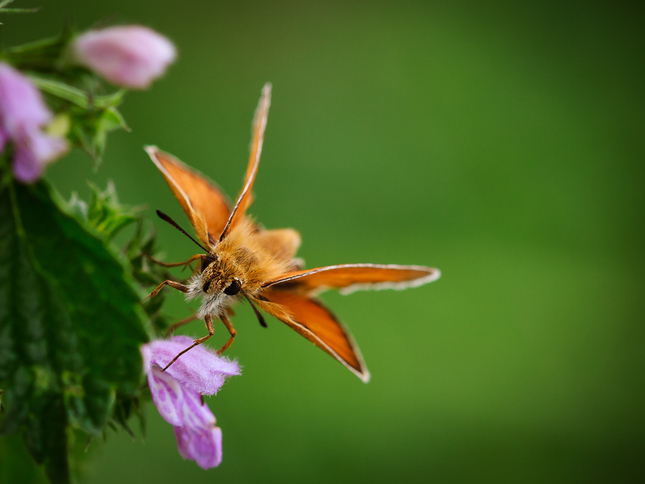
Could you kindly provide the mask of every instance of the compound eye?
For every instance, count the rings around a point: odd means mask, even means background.
[[[216,261],[217,259],[213,255],[209,254],[202,258],[201,265],[201,272],[203,272],[211,263]]]
[[[233,281],[225,290],[224,288],[224,293],[230,296],[237,294],[241,289],[241,285],[239,281],[237,280],[233,280]]]

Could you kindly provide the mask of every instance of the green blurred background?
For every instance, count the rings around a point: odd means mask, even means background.
[[[178,455],[172,430],[150,405],[147,438],[133,442],[122,432],[92,446],[86,482],[307,482],[635,482],[645,478],[644,357],[645,258],[643,251],[644,19],[638,8],[593,2],[373,2],[67,1],[33,0],[42,7],[40,14],[3,17],[2,40],[7,46],[58,33],[68,17],[81,29],[106,22],[144,23],[169,36],[177,45],[180,59],[150,91],[129,93],[122,111],[133,130],[111,135],[105,161],[96,174],[88,157],[77,151],[47,171],[66,198],[74,189],[87,196],[86,178],[102,185],[114,179],[122,203],[163,210],[188,225],[165,183],[141,148],[154,143],[211,176],[231,195],[239,191],[247,157],[251,118],[264,81],[273,82],[274,95],[252,213],[268,228],[295,227],[303,234],[302,255],[310,266],[350,262],[424,264],[441,268],[441,280],[413,291],[324,295],[324,299],[352,329],[373,375],[368,385],[274,319],[262,330],[248,307],[239,307],[235,321],[239,336],[229,352],[244,365],[244,372],[209,401],[224,432],[224,463],[207,473]],[[195,253],[195,247],[175,230],[154,219],[167,259],[179,260]],[[172,295],[168,310],[179,320],[190,311],[179,295]],[[205,329],[195,321],[186,330],[199,337]],[[214,348],[227,338],[219,326]]]

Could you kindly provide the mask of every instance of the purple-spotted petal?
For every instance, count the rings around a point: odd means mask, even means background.
[[[163,418],[173,425],[180,453],[184,459],[195,460],[199,466],[205,469],[217,466],[221,463],[222,453],[221,431],[216,425],[216,419],[206,404],[202,403],[200,395],[183,387],[171,376],[154,366],[148,374],[148,380],[153,400]]]
[[[225,382],[226,378],[240,374],[241,370],[237,362],[218,355],[203,345],[199,345],[184,354],[165,371],[187,388],[203,395],[215,395],[219,389]],[[170,340],[156,340],[144,345],[142,350],[147,371],[153,364],[163,368],[178,354],[193,343],[192,339],[186,336],[175,336]]]
[[[182,409],[183,425],[174,427],[181,455],[186,459],[194,459],[204,470],[219,465],[222,456],[221,431],[216,425],[216,419],[206,404],[202,403],[200,395],[187,390],[184,394],[184,405]]]
[[[162,417],[169,423],[174,426],[183,426],[184,390],[176,380],[155,366],[148,373],[148,381],[153,401]]]
[[[173,425],[180,454],[186,459],[192,459],[201,467],[206,469],[218,466],[222,459],[222,434],[210,409],[203,401],[201,395],[205,393],[216,393],[227,377],[241,373],[237,363],[221,357],[201,346],[197,346],[181,356],[165,372],[161,370],[180,352],[194,342],[190,337],[176,336],[169,341],[161,340],[152,341],[141,348],[145,367],[153,400],[163,418]]]
[[[203,429],[215,426],[216,421],[215,417],[208,406],[202,401],[202,397],[197,393],[189,390],[185,390],[184,395],[184,405],[182,409],[183,413],[182,416],[183,426],[200,433]]]
[[[201,433],[197,433],[185,427],[175,427],[174,429],[178,444],[179,451],[183,458],[194,460],[201,468],[206,469],[217,467],[222,462],[222,433],[220,427],[213,427]]]

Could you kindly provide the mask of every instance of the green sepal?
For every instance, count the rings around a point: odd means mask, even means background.
[[[84,150],[94,159],[96,163],[100,163],[105,152],[107,137],[107,133],[119,129],[130,130],[122,115],[117,108],[123,100],[126,91],[122,89],[109,94],[99,95],[94,92],[96,88],[90,78],[80,83],[89,85],[87,89],[82,89],[40,73],[30,73],[27,77],[46,95],[50,105],[60,114],[64,113],[68,118],[70,125],[68,136],[71,142]],[[79,82],[86,77],[81,70],[79,74]]]
[[[92,191],[90,201],[86,206],[85,220],[99,232],[108,239],[112,239],[120,230],[129,225],[135,223],[138,219],[136,209],[123,206],[119,203],[113,182],[108,182],[106,189],[102,190],[92,183],[88,183]]]
[[[104,95],[91,95],[85,91],[60,81],[44,77],[40,75],[31,74],[26,76],[42,91],[70,102],[84,110],[101,110],[118,106],[122,101],[126,91],[122,89],[110,94]]]

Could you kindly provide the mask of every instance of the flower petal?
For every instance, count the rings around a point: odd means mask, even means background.
[[[200,467],[207,469],[221,464],[222,452],[221,431],[216,425],[216,420],[208,405],[204,404],[199,394],[180,386],[182,393],[181,405],[177,409],[180,414],[180,424],[173,425],[180,454],[186,459],[195,460]],[[168,375],[164,374],[166,378],[173,378]],[[153,372],[158,371],[153,368]]]
[[[34,153],[28,146],[22,145],[17,146],[13,162],[13,171],[16,178],[20,181],[26,183],[30,183],[36,181],[40,176],[43,170],[44,165],[39,162]]]
[[[27,183],[36,181],[40,176],[45,165],[61,155],[67,150],[68,145],[64,138],[56,137],[42,132],[42,127],[52,119],[52,115],[45,104],[38,90],[29,79],[8,65],[0,62],[0,151],[4,150],[6,143],[10,140],[14,141],[15,155],[13,162],[13,171],[18,180]]]
[[[209,395],[216,394],[219,389],[225,382],[226,378],[240,374],[241,370],[237,362],[218,355],[202,344],[184,354],[165,371],[179,381],[189,389],[203,395]],[[156,340],[149,343],[142,348],[146,370],[153,365],[157,365],[163,368],[178,354],[193,343],[192,339],[186,336],[175,336],[170,340]]]
[[[153,401],[162,417],[169,423],[175,426],[179,426],[183,425],[184,392],[179,383],[175,379],[163,372],[158,367],[154,367],[148,374],[148,381]]]
[[[32,132],[25,133],[19,138],[14,138],[16,149],[13,165],[13,170],[16,177],[20,182],[29,183],[36,181],[40,176],[45,166],[50,162],[64,153],[68,148],[68,144],[64,139],[51,136],[41,132],[38,127]]]
[[[22,133],[29,132],[41,127],[51,120],[52,115],[45,104],[39,91],[31,81],[18,71],[4,63],[0,62],[0,123],[11,139],[20,137]]]
[[[157,340],[142,346],[143,359],[153,400],[163,418],[173,425],[179,451],[183,458],[195,460],[200,467],[206,469],[218,466],[222,459],[222,432],[216,425],[216,419],[208,406],[203,402],[201,394],[208,392],[215,393],[228,377],[240,373],[239,365],[235,362],[221,357],[201,346],[195,347],[175,361],[165,372],[160,370],[181,351],[193,343],[191,338],[184,336],[174,336],[171,341]]]
[[[222,460],[222,433],[220,427],[214,427],[202,433],[197,433],[185,427],[175,427],[174,431],[177,439],[179,451],[183,458],[194,460],[202,469],[207,469],[219,466]]]

